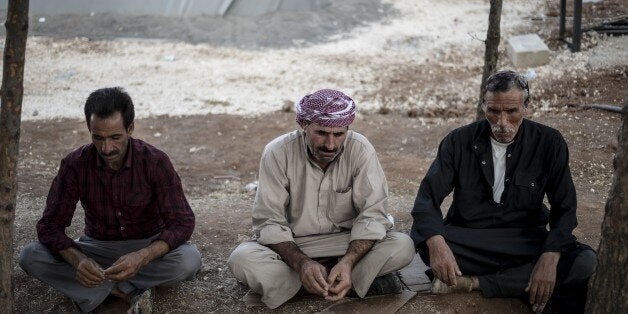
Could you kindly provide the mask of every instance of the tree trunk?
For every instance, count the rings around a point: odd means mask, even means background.
[[[628,313],[628,270],[626,266],[628,262],[628,101],[623,107],[623,122],[618,135],[618,148],[614,160],[614,172],[612,185],[606,205],[604,220],[602,225],[601,239],[598,252],[598,264],[595,273],[590,281],[585,313]]]
[[[481,84],[479,101],[476,110],[476,120],[484,119],[484,113],[482,109],[482,105],[484,101],[484,96],[483,91],[485,86],[485,82],[488,77],[495,72],[497,66],[498,54],[498,49],[500,41],[500,25],[502,5],[502,0],[490,0],[489,25],[488,24],[487,37],[485,43],[485,52],[483,72]]]
[[[28,25],[28,16],[29,0],[9,0],[5,25],[6,29],[2,84],[0,90],[1,95],[0,120],[0,253],[0,305],[0,313],[12,313],[13,299],[12,279],[13,241],[13,224],[17,190],[17,167],[18,159],[24,71],[25,54]]]

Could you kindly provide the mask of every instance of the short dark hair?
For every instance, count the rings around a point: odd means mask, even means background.
[[[486,80],[483,95],[484,96],[489,92],[506,92],[516,88],[523,91],[523,103],[526,108],[529,101],[529,86],[526,77],[523,75],[513,71],[507,70],[505,71],[499,71],[493,74]]]
[[[106,118],[111,116],[116,112],[120,112],[123,118],[123,122],[125,129],[128,129],[131,124],[134,120],[134,106],[131,98],[127,92],[121,87],[111,87],[96,90],[90,94],[85,103],[84,109],[87,126],[90,131],[90,119],[93,114],[100,118]]]

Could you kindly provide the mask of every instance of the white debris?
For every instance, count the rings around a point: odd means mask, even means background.
[[[248,193],[252,193],[256,191],[259,183],[258,181],[254,181],[254,182],[249,183],[244,187],[245,189]]]

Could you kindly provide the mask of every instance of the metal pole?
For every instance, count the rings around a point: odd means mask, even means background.
[[[572,43],[572,47],[571,51],[576,52],[580,51],[581,41],[581,30],[582,8],[582,0],[574,0],[574,13],[573,28]]]
[[[560,40],[564,40],[565,26],[566,5],[566,0],[561,0],[560,3],[559,25],[559,36]]]

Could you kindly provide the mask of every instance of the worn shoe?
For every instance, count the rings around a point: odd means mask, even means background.
[[[400,280],[396,271],[388,274],[375,278],[366,294],[367,296],[372,295],[397,294],[401,293],[403,290],[403,285]]]
[[[130,300],[131,307],[128,309],[127,314],[148,314],[152,313],[153,293],[152,289],[148,289],[134,295]]]
[[[431,293],[436,294],[444,294],[460,292],[471,292],[473,287],[473,279],[468,276],[461,276],[456,278],[457,283],[456,286],[449,286],[437,278],[433,279]]]

